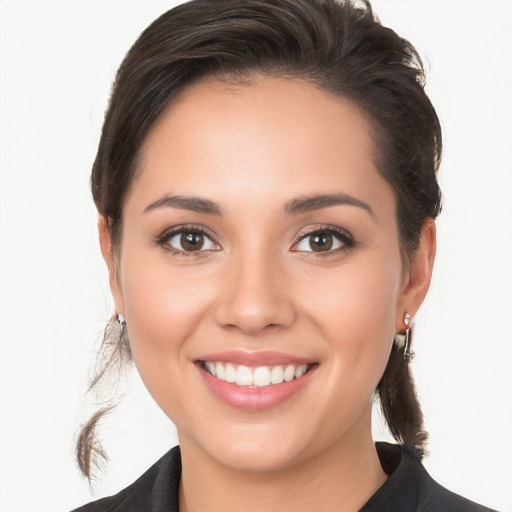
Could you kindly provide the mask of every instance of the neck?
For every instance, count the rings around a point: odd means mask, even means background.
[[[207,510],[211,512],[257,511],[276,512],[293,512],[300,510],[307,512],[351,512],[359,510],[387,478],[380,464],[371,433],[356,428],[335,446],[331,446],[312,457],[281,469],[264,472],[242,471],[227,467],[207,456],[195,445],[181,438],[183,472],[180,487],[180,512],[195,512]]]

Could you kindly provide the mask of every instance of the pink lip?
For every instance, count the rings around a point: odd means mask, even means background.
[[[226,363],[230,363],[236,365],[242,365],[250,367],[267,366],[286,365],[290,364],[299,365],[310,364],[314,361],[285,354],[278,352],[270,351],[250,352],[239,350],[226,351],[208,354],[197,358],[197,361],[205,361]]]
[[[310,381],[313,377],[318,367],[315,365],[305,374],[301,378],[296,378],[289,382],[261,387],[246,387],[238,386],[233,383],[229,383],[216,378],[203,369],[202,365],[198,362],[196,366],[204,382],[211,393],[219,400],[230,407],[251,412],[263,411],[277,406],[287,401],[304,388]]]

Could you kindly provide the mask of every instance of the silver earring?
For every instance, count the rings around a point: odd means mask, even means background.
[[[117,314],[117,318],[120,328],[119,338],[123,345],[129,358],[130,357],[131,359],[131,349],[127,332],[126,326],[127,326],[125,318],[121,314]]]
[[[396,333],[394,339],[396,346],[404,349],[404,354],[403,356],[406,363],[410,362],[414,357],[414,352],[412,351],[410,346],[411,342],[410,329],[409,324],[410,326],[411,317],[409,313],[405,313],[403,321],[405,326],[407,327],[403,333]]]

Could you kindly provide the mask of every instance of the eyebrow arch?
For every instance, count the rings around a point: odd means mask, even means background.
[[[374,216],[374,212],[368,204],[350,195],[342,193],[335,194],[323,194],[296,198],[287,203],[282,210],[285,215],[295,215],[321,209],[332,206],[343,205],[348,205],[358,207],[364,209],[372,216]]]
[[[171,207],[193,211],[199,213],[203,213],[220,216],[222,215],[221,209],[217,203],[200,197],[193,197],[164,195],[164,196],[151,203],[145,208],[144,213],[146,213],[162,207]]]

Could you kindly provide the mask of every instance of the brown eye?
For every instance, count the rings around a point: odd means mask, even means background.
[[[333,245],[333,235],[324,233],[316,234],[309,237],[309,245],[312,251],[316,252],[327,251],[331,250]]]
[[[317,230],[303,236],[299,241],[292,249],[293,251],[302,252],[324,253],[328,252],[332,252],[353,246],[353,242],[348,234],[335,232],[331,229],[329,230]]]
[[[203,247],[204,241],[204,235],[197,233],[183,233],[180,238],[180,243],[184,250],[189,251],[194,251],[199,250]]]
[[[215,250],[216,246],[208,236],[199,231],[185,231],[177,233],[170,237],[167,243],[175,250],[185,252],[195,252],[211,250]]]

